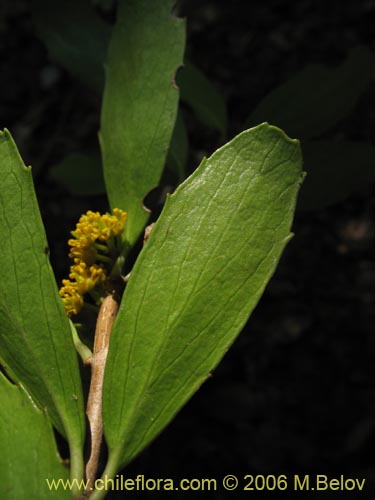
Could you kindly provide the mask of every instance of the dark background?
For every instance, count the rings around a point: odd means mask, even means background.
[[[297,213],[294,225],[295,237],[286,249],[275,275],[246,327],[213,375],[165,431],[124,473],[129,478],[143,473],[146,478],[220,478],[227,474],[235,474],[240,478],[247,474],[285,474],[290,478],[295,474],[324,474],[335,477],[367,478],[364,493],[335,492],[335,498],[371,498],[375,491],[374,452],[374,289],[373,188],[369,186],[350,195],[344,202],[319,210]],[[187,55],[211,80],[226,98],[229,116],[228,139],[239,132],[248,114],[269,91],[311,62],[338,64],[350,48],[362,43],[374,48],[374,2],[316,1],[186,1],[180,3],[180,12],[188,18]],[[68,270],[66,239],[78,216],[87,209],[100,210],[107,208],[103,197],[83,198],[72,196],[48,177],[49,169],[69,152],[88,147],[94,143],[99,125],[100,100],[49,58],[43,45],[34,35],[28,1],[1,3],[0,36],[1,77],[0,126],[9,128],[15,138],[25,162],[35,167],[37,193],[51,248],[51,260],[59,281]],[[340,125],[344,138],[354,127],[359,138],[373,137],[375,101],[373,87],[350,116]],[[221,143],[218,135],[199,124],[187,111],[190,143],[189,170],[195,168],[203,154],[209,154]],[[133,492],[112,494],[108,498],[187,498],[200,493]],[[246,495],[286,498],[327,498],[328,492],[295,493],[289,489],[285,493],[247,491]],[[221,488],[215,493],[204,493],[205,498],[236,498],[241,491],[227,492]]]

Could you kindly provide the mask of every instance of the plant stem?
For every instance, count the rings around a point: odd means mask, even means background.
[[[110,485],[110,480],[114,478],[117,472],[118,467],[119,463],[119,458],[118,453],[114,454],[110,452],[108,461],[104,471],[100,479],[102,489],[95,489],[90,497],[90,500],[103,500],[107,494],[110,489],[104,486]]]
[[[88,461],[86,465],[87,494],[89,495],[95,481],[100,453],[103,432],[102,411],[102,395],[105,365],[107,356],[110,337],[113,324],[119,305],[112,294],[104,298],[99,311],[96,327],[93,352],[90,364],[92,373],[86,412],[90,424],[91,446],[91,453]]]
[[[78,497],[83,493],[78,487],[79,482],[84,478],[84,464],[82,452],[81,447],[76,444],[76,440],[69,440],[70,450],[70,465],[71,463],[70,472],[70,479],[72,482],[72,491],[73,497]]]

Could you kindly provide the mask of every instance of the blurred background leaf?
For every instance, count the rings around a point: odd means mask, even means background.
[[[51,168],[50,173],[50,178],[65,188],[71,194],[79,196],[89,196],[105,194],[105,184],[104,182],[100,154],[88,153],[89,154],[79,153],[72,153],[64,158],[61,162]]]
[[[374,55],[366,46],[358,46],[350,51],[346,59],[339,65],[332,68],[317,64],[312,64],[308,66],[285,83],[277,87],[266,96],[256,107],[246,121],[246,126],[253,126],[264,121],[272,123],[282,128],[288,135],[302,140],[317,137],[329,130],[339,121],[346,117],[353,108],[369,82],[374,78]]]
[[[375,181],[375,148],[369,144],[349,141],[304,141],[302,146],[304,165],[307,175],[302,187],[298,201],[298,208],[305,210],[319,209],[340,202],[356,191],[369,185]]]
[[[97,15],[90,0],[56,0],[52,2],[48,0],[32,0],[33,18],[37,34],[44,43],[48,49],[51,59],[56,61],[82,82],[101,94],[104,86],[104,64],[111,31],[111,27]]]
[[[208,127],[220,131],[223,140],[226,134],[227,126],[227,117],[225,101],[223,97],[214,86],[207,78],[202,71],[189,62],[185,62],[184,66],[180,69],[177,75],[177,83],[180,88],[180,94],[181,100],[187,104],[192,109],[196,116],[202,123]]]
[[[179,109],[177,116],[175,125],[166,162],[166,166],[171,172],[175,174],[176,179],[179,183],[183,181],[185,177],[185,168],[187,163],[188,153],[188,138],[187,131],[182,110]]]

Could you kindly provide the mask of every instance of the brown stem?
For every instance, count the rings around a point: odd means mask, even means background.
[[[91,453],[88,461],[86,465],[87,494],[92,491],[96,477],[101,446],[103,433],[102,410],[102,396],[104,373],[111,331],[118,308],[118,304],[113,295],[108,295],[103,301],[100,308],[96,325],[93,354],[89,362],[91,365],[91,379],[88,399],[86,413],[90,424],[91,444]]]

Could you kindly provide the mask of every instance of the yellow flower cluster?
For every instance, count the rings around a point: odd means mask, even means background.
[[[110,253],[113,246],[113,239],[122,232],[127,218],[126,212],[115,208],[112,215],[107,213],[102,215],[98,212],[89,211],[84,215],[81,216],[71,236],[75,237],[67,242],[71,248],[69,256],[74,259],[74,263],[70,269],[69,279],[65,279],[59,293],[62,298],[66,312],[69,317],[79,312],[83,305],[83,296],[92,290],[107,278],[105,269],[102,263],[97,265],[96,261],[107,262],[111,262],[111,258],[106,255],[101,255]]]
[[[123,230],[127,217],[127,213],[115,207],[112,215],[107,213],[102,215],[98,212],[89,211],[84,215],[81,216],[75,230],[71,234],[75,237],[67,242],[71,248],[69,255],[73,260],[77,258],[89,264],[93,263],[97,260],[98,254],[98,247],[105,251],[104,248],[94,244],[98,240],[104,242],[108,241],[112,238],[119,235]]]

